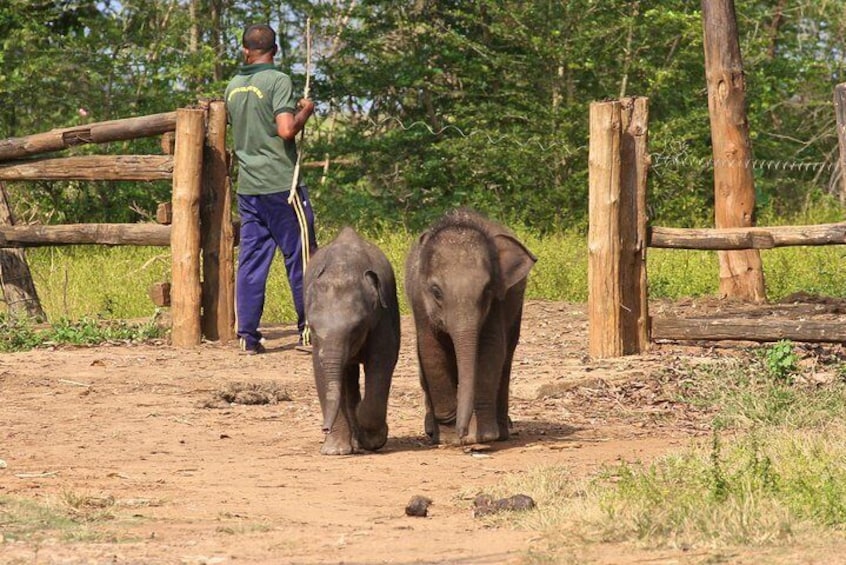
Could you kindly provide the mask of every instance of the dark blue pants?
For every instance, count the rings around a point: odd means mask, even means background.
[[[248,349],[254,349],[261,337],[258,327],[263,313],[268,275],[277,247],[282,253],[297,315],[297,326],[301,335],[305,325],[303,286],[304,269],[299,221],[295,210],[288,202],[289,191],[265,195],[238,195],[238,206],[241,220],[238,265],[236,281],[236,312],[239,338],[244,338]],[[314,216],[305,186],[300,186],[298,190],[307,219],[310,249],[312,254],[317,248],[314,226]]]

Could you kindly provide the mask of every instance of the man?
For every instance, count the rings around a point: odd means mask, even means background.
[[[274,67],[273,60],[278,50],[275,31],[268,25],[250,25],[243,34],[242,43],[244,64],[230,81],[225,92],[225,103],[232,130],[235,154],[239,168],[238,175],[237,198],[241,222],[236,291],[237,331],[241,348],[248,353],[263,352],[262,336],[258,329],[264,306],[268,274],[277,246],[282,252],[297,315],[297,323],[302,346],[305,330],[303,287],[304,255],[314,251],[317,246],[314,230],[314,217],[305,187],[294,177],[297,158],[296,137],[314,111],[314,102],[305,98],[295,102],[291,78]],[[307,228],[307,249],[303,245],[302,232]],[[294,198],[289,200],[291,188],[296,186]]]

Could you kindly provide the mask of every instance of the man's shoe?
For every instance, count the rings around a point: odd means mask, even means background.
[[[254,355],[263,353],[267,352],[261,341],[256,344],[254,348],[249,348],[245,339],[243,338],[239,338],[239,345],[242,352],[247,355]]]
[[[313,351],[313,346],[309,345],[298,344],[295,348],[296,350],[304,353],[311,354]]]

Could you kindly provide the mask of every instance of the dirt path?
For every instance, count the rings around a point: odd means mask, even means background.
[[[69,542],[52,538],[0,543],[1,563],[517,563],[536,541],[529,532],[487,528],[471,515],[472,497],[502,480],[504,474],[550,465],[564,465],[576,475],[587,475],[606,461],[643,460],[684,444],[690,436],[703,432],[695,418],[649,418],[676,410],[642,378],[672,354],[659,348],[651,355],[608,362],[590,362],[586,356],[586,321],[583,307],[534,301],[527,304],[523,337],[515,358],[511,408],[515,437],[475,455],[454,447],[431,447],[425,441],[410,319],[403,318],[403,347],[390,398],[388,445],[379,453],[340,457],[320,456],[320,410],[313,387],[310,356],[293,349],[294,336],[289,327],[268,327],[268,354],[245,357],[234,348],[208,344],[189,351],[154,345],[44,350],[0,356],[0,457],[8,466],[0,470],[0,497],[25,498],[53,505],[82,500],[80,513],[107,506],[110,519],[93,521],[91,528],[107,533],[90,540]],[[558,393],[580,383],[588,392],[618,381],[628,383],[625,394],[638,400],[635,417],[621,418],[612,401],[585,404]],[[217,393],[237,382],[275,384],[292,400],[260,405],[228,404]],[[404,507],[415,494],[432,499],[428,518],[406,517]]]

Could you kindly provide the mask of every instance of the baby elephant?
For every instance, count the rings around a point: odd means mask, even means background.
[[[426,403],[425,430],[434,444],[441,441],[441,434],[454,433],[458,442],[467,444],[504,440],[509,437],[508,403],[512,359],[519,337],[527,277],[537,258],[505,227],[469,210],[461,209],[448,214],[420,236],[407,257],[405,288],[413,313],[417,337],[417,349],[421,381]]]
[[[311,329],[313,349],[313,370],[323,417],[324,442],[320,453],[327,455],[349,454],[361,450],[377,450],[386,444],[388,431],[386,416],[389,391],[400,345],[400,320],[394,271],[383,252],[347,227],[329,244],[318,250],[308,264],[305,274],[305,313]],[[359,388],[359,364],[365,367],[364,399]]]

